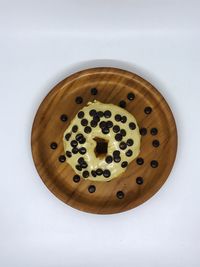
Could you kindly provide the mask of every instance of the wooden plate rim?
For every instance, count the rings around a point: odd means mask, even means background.
[[[110,67],[93,67],[95,68],[90,68],[79,71],[70,75],[62,80],[58,83],[49,91],[40,104],[36,112],[33,122],[31,132],[31,150],[34,164],[36,168],[38,174],[45,185],[56,197],[73,208],[89,213],[105,215],[103,214],[112,214],[124,212],[132,209],[144,203],[156,194],[164,184],[168,178],[173,168],[174,164],[176,160],[178,145],[178,136],[176,123],[172,112],[170,107],[165,99],[161,93],[148,81],[143,78],[137,74],[120,68]],[[80,206],[80,201],[73,201],[73,204],[66,202],[61,195],[50,188],[45,181],[37,167],[37,160],[33,152],[34,143],[33,141],[33,137],[36,123],[39,118],[40,114],[40,110],[43,105],[51,95],[54,92],[62,89],[66,84],[83,75],[88,75],[100,73],[112,74],[112,71],[116,76],[116,71],[121,75],[126,77],[131,78],[142,84],[145,84],[145,89],[149,90],[154,95],[159,95],[160,99],[165,103],[165,106],[172,122],[174,126],[175,143],[174,152],[174,156],[169,169],[165,177],[159,187],[155,188],[148,193],[141,201],[138,200],[136,205],[125,207],[124,206],[122,210],[111,212],[110,209],[108,213],[104,209],[103,212],[96,212],[87,208]]]

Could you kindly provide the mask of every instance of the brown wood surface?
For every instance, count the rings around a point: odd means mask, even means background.
[[[31,141],[32,153],[36,168],[41,178],[50,191],[65,203],[73,207],[86,212],[105,214],[121,212],[131,209],[143,203],[156,193],[166,180],[173,166],[177,149],[177,132],[175,122],[171,110],[162,95],[147,81],[135,74],[120,69],[112,68],[93,68],[76,73],[65,79],[55,86],[45,98],[41,104],[36,114],[32,129]],[[135,160],[130,164],[125,172],[119,177],[109,182],[92,182],[81,178],[80,182],[76,183],[73,180],[74,172],[69,164],[59,162],[58,157],[64,154],[62,137],[64,132],[71,120],[86,103],[95,99],[105,103],[112,103],[118,105],[120,100],[125,100],[127,104],[126,109],[135,116],[140,128],[145,127],[147,130],[147,134],[142,136],[140,157],[144,159],[144,165],[138,165]],[[156,168],[152,168],[150,164],[151,160],[157,160],[160,165]],[[131,101],[127,99],[127,94],[132,91],[135,95],[135,99]],[[119,191],[124,191],[124,199],[118,199],[115,194]],[[94,87],[98,88],[98,94],[95,96],[91,95],[90,89]],[[78,96],[83,96],[83,104],[76,104],[75,99]],[[95,193],[89,193],[87,188],[91,185],[95,185],[96,189]],[[60,114],[67,114],[68,118],[67,122],[60,121]],[[141,186],[136,183],[136,177],[143,177],[144,182]],[[159,140],[161,146],[157,147],[152,146],[152,141],[156,139]],[[154,136],[149,131],[155,126],[158,130],[158,134]],[[145,114],[144,108],[148,106],[152,108],[151,114]],[[55,142],[59,145],[54,151],[50,147],[51,142]]]

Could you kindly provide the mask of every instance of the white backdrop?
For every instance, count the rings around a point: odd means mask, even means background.
[[[0,206],[0,266],[5,267],[83,267],[116,267],[120,266],[155,267],[165,267],[200,266],[200,159],[199,155],[200,147],[199,137],[200,127],[200,87],[199,83],[200,63],[200,2],[195,0],[185,1],[168,0],[158,1],[111,0],[59,1],[0,1],[0,132],[1,149],[0,160],[1,165]],[[156,86],[166,98],[172,108],[177,123],[179,138],[179,145],[177,159],[171,175],[160,191],[146,203],[134,209],[124,213],[106,216],[83,213],[69,207],[53,196],[43,184],[36,171],[32,161],[30,143],[31,127],[35,113],[42,99],[54,85],[68,75],[81,69],[96,66],[116,66],[138,73]]]

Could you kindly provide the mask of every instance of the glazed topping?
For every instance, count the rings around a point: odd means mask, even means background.
[[[78,112],[76,117],[71,122],[64,134],[63,138],[66,160],[73,168],[77,175],[82,176],[83,178],[95,181],[108,181],[119,176],[119,175],[125,171],[131,161],[137,157],[140,151],[140,135],[138,126],[136,121],[132,114],[116,105],[110,104],[105,104],[95,101],[93,103],[89,103],[82,109]]]

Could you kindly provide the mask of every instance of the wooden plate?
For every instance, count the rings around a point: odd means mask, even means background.
[[[171,110],[162,95],[148,82],[134,73],[114,68],[92,68],[76,73],[65,79],[55,86],[45,98],[38,109],[33,125],[31,140],[32,154],[36,168],[42,180],[52,193],[67,204],[82,211],[101,214],[117,213],[131,209],[143,203],[156,193],[166,180],[172,168],[175,159],[177,148],[177,132],[175,122]],[[145,160],[143,164],[139,165],[136,158],[129,166],[127,170],[119,177],[109,182],[92,182],[81,178],[79,182],[74,182],[73,178],[75,174],[71,167],[65,162],[61,163],[58,159],[64,152],[62,137],[71,120],[81,108],[95,99],[105,103],[112,103],[118,105],[121,100],[126,100],[126,109],[135,116],[140,128],[144,128],[148,131],[142,130],[141,151],[139,157]],[[90,193],[87,188],[91,185],[94,185],[96,189],[95,193]],[[75,100],[77,96],[81,96],[83,100],[82,104],[77,104]],[[136,96],[133,100],[129,100],[126,95],[131,92]],[[91,88],[97,88],[98,94],[93,96],[91,93]],[[68,118],[67,122],[60,119],[62,114],[66,114]],[[58,145],[56,149],[51,149],[50,145],[53,141]]]

